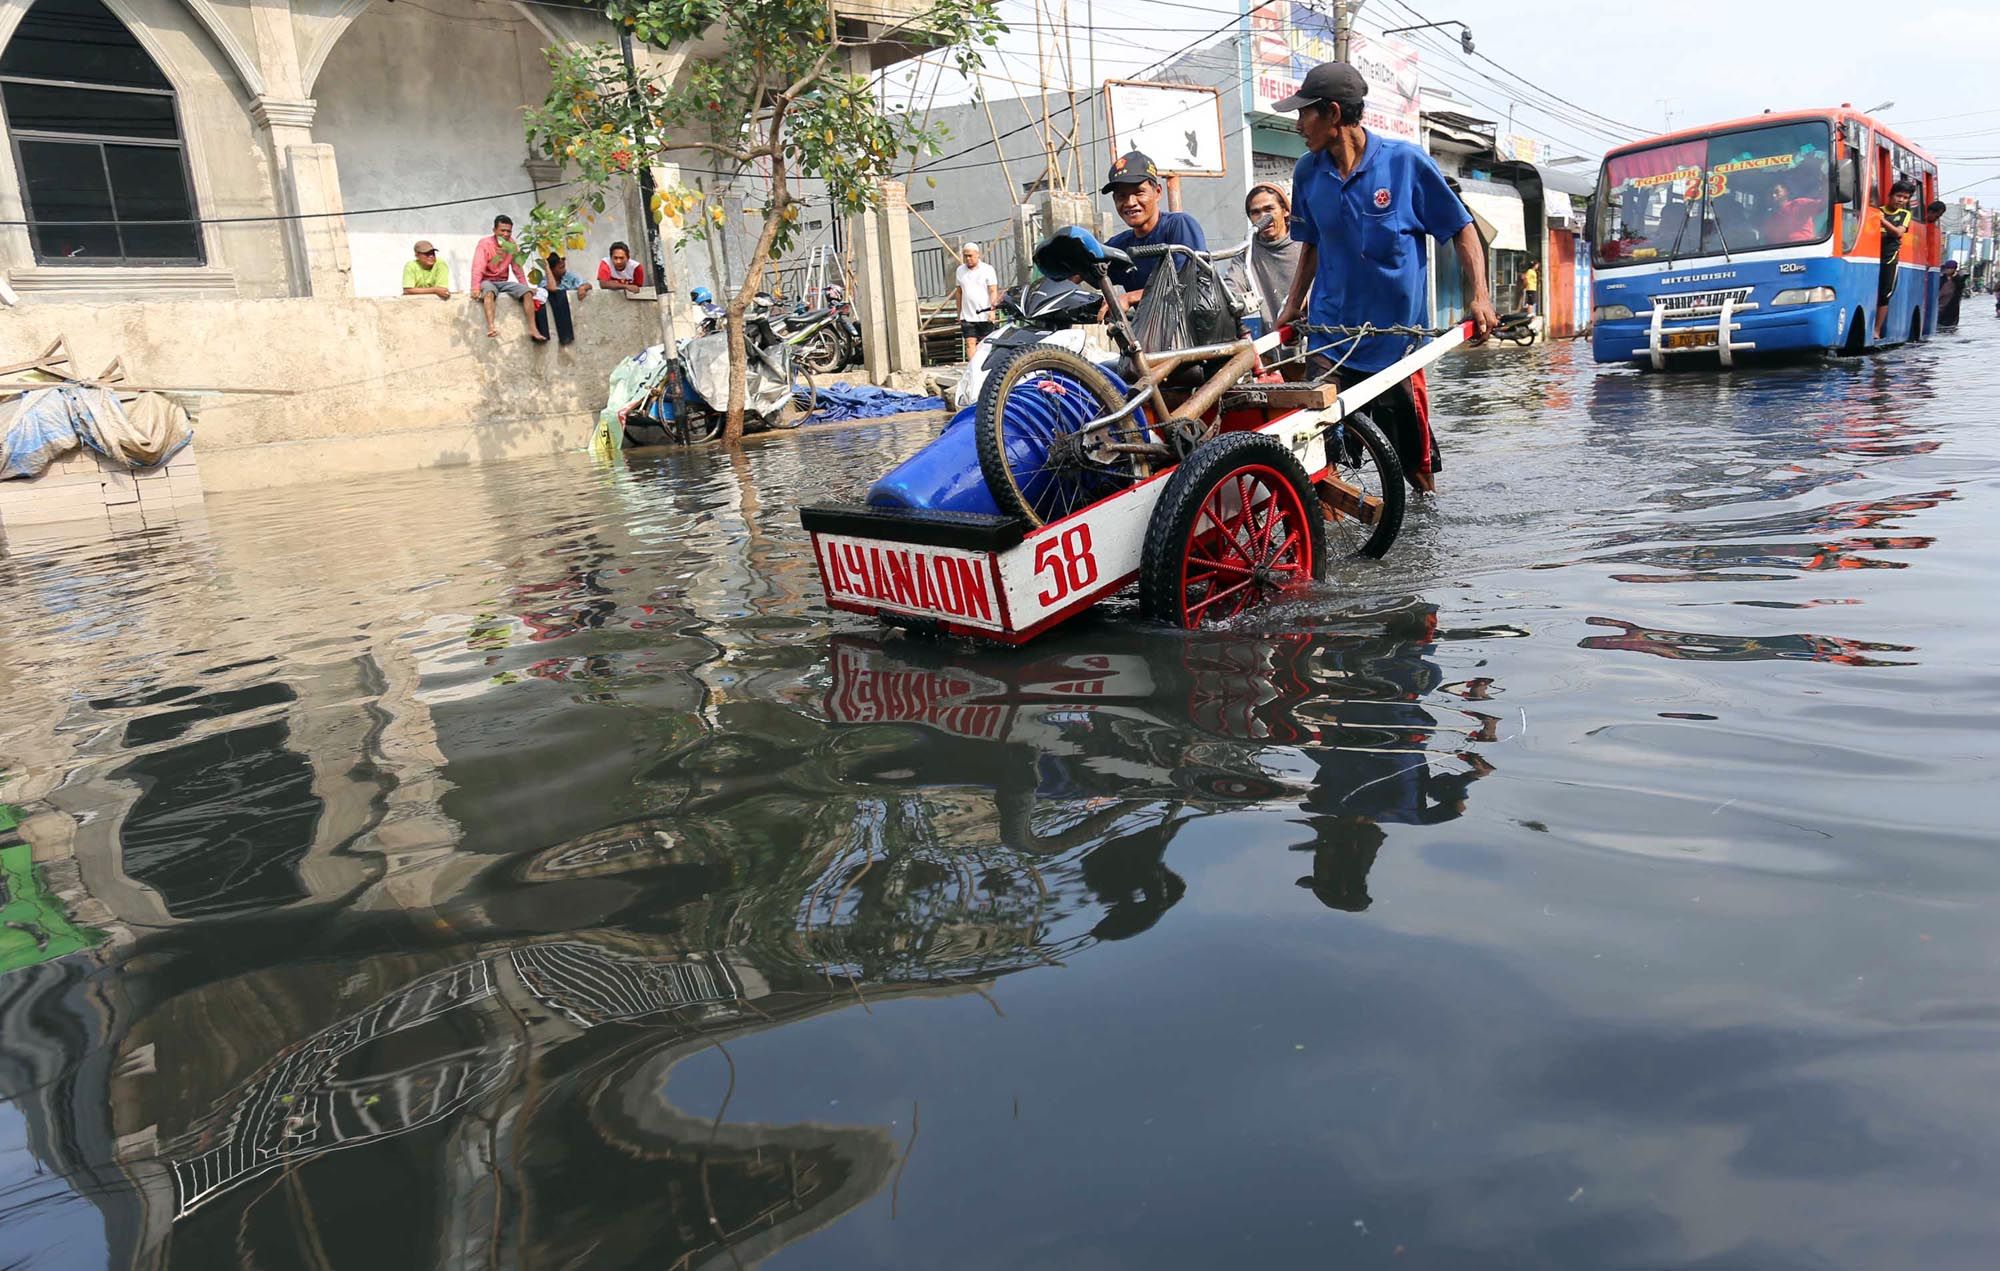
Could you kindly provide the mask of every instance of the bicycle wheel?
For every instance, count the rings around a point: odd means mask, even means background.
[[[682,444],[699,444],[714,441],[722,435],[726,421],[723,413],[700,408],[690,408],[683,411],[669,431],[677,434]]]
[[[1106,373],[1076,353],[1052,345],[1030,345],[1008,352],[997,366],[990,368],[977,400],[974,428],[982,474],[1001,512],[1024,517],[1037,526],[1067,515],[1150,474],[1150,465],[1145,456],[1104,451],[1105,445],[1151,441],[1141,416],[1086,431],[1082,426],[1123,406],[1125,400]]]
[[[795,370],[792,381],[790,402],[773,415],[769,426],[775,429],[786,430],[799,428],[817,408],[817,387],[811,375]]]
[[[1405,514],[1407,495],[1405,476],[1395,449],[1364,411],[1349,415],[1338,428],[1327,435],[1329,471],[1318,489],[1327,513],[1329,547],[1335,557],[1350,555],[1380,558],[1398,535]]]

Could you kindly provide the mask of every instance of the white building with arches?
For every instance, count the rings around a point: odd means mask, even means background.
[[[320,475],[472,461],[573,447],[575,427],[599,407],[610,366],[658,337],[659,309],[654,301],[595,294],[579,312],[577,344],[556,350],[529,343],[515,322],[494,342],[464,290],[473,246],[501,212],[523,223],[538,198],[553,198],[563,174],[528,149],[522,111],[543,101],[551,81],[545,51],[551,44],[614,42],[617,31],[594,7],[560,0],[0,0],[0,357],[27,358],[60,333],[88,372],[121,355],[133,383],[290,389],[297,398],[218,398],[197,426],[205,479],[211,489],[288,483]],[[841,1],[843,35],[861,40],[856,69],[874,69],[917,51],[892,31],[914,0]],[[646,253],[637,188],[612,201],[569,264],[587,276],[616,239]],[[437,244],[460,294],[449,300],[401,296],[401,272],[418,238]],[[666,71],[691,53],[638,50]],[[684,252],[705,282],[709,262]],[[283,458],[254,449],[288,442]]]

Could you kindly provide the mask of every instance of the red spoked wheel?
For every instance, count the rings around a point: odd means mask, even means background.
[[[1303,468],[1291,450],[1271,436],[1235,432],[1201,444],[1171,476],[1149,523],[1140,576],[1142,609],[1150,618],[1188,629],[1220,623],[1324,575],[1327,566],[1324,515]]]

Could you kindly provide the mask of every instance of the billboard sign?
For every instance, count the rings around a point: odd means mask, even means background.
[[[1112,158],[1134,149],[1151,156],[1163,175],[1219,177],[1227,173],[1222,123],[1219,89],[1207,86],[1130,81],[1107,81],[1103,87]]]
[[[1305,74],[1313,65],[1334,60],[1334,19],[1295,0],[1278,0],[1251,13],[1250,70],[1250,110],[1270,114],[1274,103],[1296,93]],[[1350,37],[1350,61],[1370,85],[1363,124],[1380,135],[1417,143],[1420,137],[1418,56],[1415,48],[1394,40],[1372,39],[1356,31]]]

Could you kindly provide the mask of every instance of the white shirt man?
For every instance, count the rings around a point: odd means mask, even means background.
[[[979,340],[992,333],[995,324],[994,313],[1001,300],[1001,291],[996,271],[982,261],[979,245],[967,243],[962,250],[961,265],[956,269],[953,297],[957,301],[966,358],[969,362]]]

